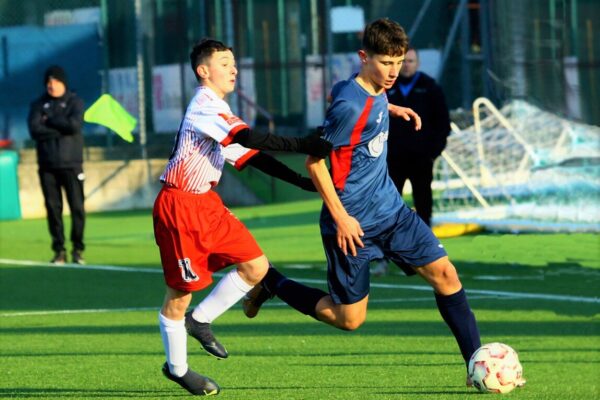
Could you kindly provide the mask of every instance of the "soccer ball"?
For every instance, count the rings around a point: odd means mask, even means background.
[[[483,345],[471,356],[468,367],[468,376],[472,380],[473,384],[480,392],[503,393],[507,393],[514,389],[521,381],[522,377],[522,368],[515,350],[506,344],[496,342]]]

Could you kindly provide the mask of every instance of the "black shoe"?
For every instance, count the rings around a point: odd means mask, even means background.
[[[275,297],[265,288],[263,283],[261,282],[248,292],[245,296],[242,303],[244,314],[249,318],[254,318],[258,313],[263,303],[269,299]]]
[[[83,265],[87,264],[86,263],[81,251],[79,250],[74,250],[72,253],[72,262],[76,264]]]
[[[210,323],[202,323],[195,320],[192,316],[192,312],[191,311],[185,314],[185,326],[188,334],[198,340],[205,351],[214,356],[220,359],[228,358],[228,353],[224,346],[217,341],[212,332]]]
[[[64,265],[66,262],[67,261],[66,256],[66,252],[63,250],[59,251],[57,251],[54,256],[50,262],[53,264],[60,265]]]
[[[211,379],[195,372],[188,368],[188,371],[182,377],[178,377],[171,374],[167,363],[165,362],[162,368],[162,371],[165,377],[175,382],[185,389],[188,390],[191,394],[203,396],[217,395],[220,391],[220,387]]]

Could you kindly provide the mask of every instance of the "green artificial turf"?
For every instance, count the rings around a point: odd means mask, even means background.
[[[0,356],[3,362],[0,377],[0,398],[65,399],[188,398],[187,392],[162,377],[160,370],[164,357],[156,316],[165,291],[159,259],[153,237],[150,211],[89,214],[86,229],[86,257],[89,267],[55,267],[44,264],[51,256],[45,220],[0,221]],[[453,338],[440,318],[430,289],[417,277],[407,278],[392,268],[388,276],[373,278],[367,322],[355,332],[340,331],[295,312],[276,299],[267,303],[256,319],[247,320],[238,305],[214,322],[214,332],[232,354],[227,360],[216,360],[205,354],[194,340],[188,340],[190,367],[215,379],[222,387],[221,399],[472,399],[478,392],[464,387],[465,369]],[[501,341],[518,350],[528,384],[503,397],[519,399],[593,399],[599,397],[600,365],[600,258],[597,234],[481,234],[443,240],[470,298],[484,342]],[[320,202],[313,200],[232,210],[246,223],[271,261],[281,267],[286,274],[325,289],[325,263],[317,225]],[[198,302],[207,292],[196,293],[194,303]]]

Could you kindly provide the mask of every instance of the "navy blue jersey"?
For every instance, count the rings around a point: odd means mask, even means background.
[[[388,173],[386,159],[389,124],[388,103],[385,93],[375,96],[371,95],[352,78],[348,80],[339,82],[332,89],[332,102],[327,111],[324,126],[324,138],[333,144],[330,162],[332,179],[338,195],[347,212],[358,220],[363,230],[376,225],[398,211],[403,205],[401,198]],[[321,218],[321,228],[323,234],[335,233],[336,229],[328,209],[323,207]]]

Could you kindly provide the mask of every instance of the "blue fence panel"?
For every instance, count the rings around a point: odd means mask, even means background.
[[[45,90],[43,79],[44,73],[48,66],[56,64],[62,66],[67,73],[70,88],[82,97],[87,107],[101,94],[101,85],[102,55],[98,28],[96,24],[73,25],[50,27],[20,26],[0,29],[0,122],[0,136],[20,142],[29,138],[26,120],[31,101],[40,96]]]

